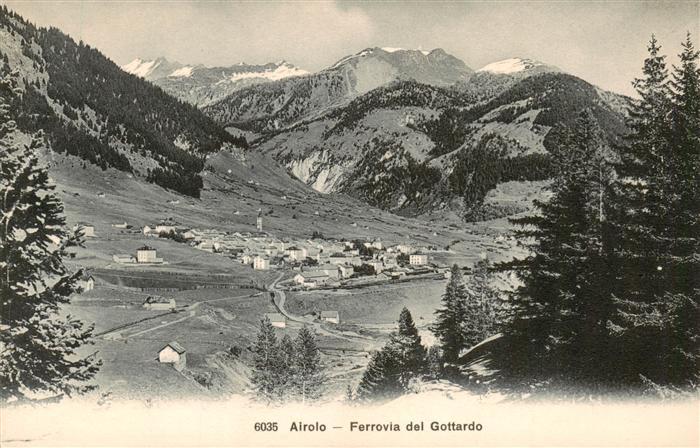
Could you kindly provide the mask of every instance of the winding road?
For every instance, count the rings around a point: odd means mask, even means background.
[[[273,295],[273,302],[278,311],[289,320],[295,322],[314,327],[318,333],[328,336],[354,342],[366,341],[367,342],[373,341],[372,338],[354,333],[343,332],[326,328],[322,326],[319,322],[289,313],[285,307],[286,295],[285,291],[278,288],[277,284],[283,277],[285,273],[281,273],[268,287],[268,291]]]

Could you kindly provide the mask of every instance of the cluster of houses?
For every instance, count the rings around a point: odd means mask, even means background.
[[[179,234],[194,247],[208,252],[224,254],[255,270],[263,271],[281,267],[289,267],[300,271],[294,278],[294,282],[301,287],[312,288],[327,286],[338,286],[349,279],[365,275],[383,275],[372,280],[393,279],[405,275],[425,270],[429,265],[429,257],[419,248],[404,244],[387,247],[380,241],[332,241],[320,239],[281,239],[262,232],[225,232],[209,229],[189,229]],[[156,226],[152,232],[179,232],[176,227]]]
[[[228,232],[212,229],[196,229],[182,227],[171,221],[165,221],[154,226],[147,225],[142,228],[143,235],[156,237],[169,236],[204,251],[226,255],[255,270],[262,271],[283,267],[293,268],[299,271],[293,280],[298,288],[336,287],[349,282],[393,280],[406,275],[427,272],[431,269],[428,255],[422,251],[426,249],[406,244],[399,244],[387,247],[380,240],[362,241],[311,239],[282,239],[263,232]],[[157,257],[155,249],[145,245],[137,250],[136,257],[126,254],[113,255],[114,261],[121,263],[163,263],[163,259]]]

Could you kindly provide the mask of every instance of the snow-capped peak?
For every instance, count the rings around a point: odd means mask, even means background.
[[[426,56],[432,52],[420,49],[407,50],[407,49],[395,47],[381,47],[381,51],[382,50],[389,53],[394,53],[400,51],[414,51],[419,52]]]
[[[138,57],[129,63],[121,67],[125,72],[141,77],[145,77],[152,72],[155,67],[160,64],[159,60],[144,61]]]
[[[413,49],[413,50],[396,47],[376,47],[365,49],[355,54],[347,56],[341,59],[331,66],[331,69],[338,67],[349,61],[366,56],[373,54],[377,50],[381,50],[387,53],[393,53],[405,51],[412,52],[419,52],[425,56],[429,55],[431,53],[436,50],[429,51],[418,49]]]
[[[540,62],[529,59],[517,58],[511,58],[491,63],[476,71],[479,72],[488,72],[498,74],[508,74],[520,72],[539,66],[545,65]]]
[[[167,76],[170,77],[190,77],[192,74],[194,67],[190,66],[185,66],[175,70]]]

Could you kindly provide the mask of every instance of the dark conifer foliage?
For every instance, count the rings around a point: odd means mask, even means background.
[[[412,379],[420,377],[428,373],[427,352],[421,341],[417,328],[408,309],[404,307],[399,316],[398,331],[392,334],[388,343],[379,351],[374,354],[357,389],[357,399],[364,401],[390,399],[405,393],[409,388],[409,384]]]
[[[435,312],[436,318],[431,330],[436,336],[440,342],[443,355],[443,359],[447,362],[452,362],[456,361],[460,353],[467,345],[463,324],[467,319],[467,293],[461,271],[457,265],[453,265],[449,281],[442,299],[442,307]]]
[[[40,166],[35,150],[40,143],[36,141],[29,146],[18,142],[15,135],[16,125],[10,105],[13,96],[22,93],[8,78],[0,78],[0,400],[4,402],[58,398],[88,391],[94,387],[85,383],[95,375],[101,363],[92,355],[83,359],[75,353],[81,346],[90,342],[92,329],[70,315],[64,318],[59,316],[60,306],[70,302],[70,296],[79,291],[78,280],[82,272],[70,273],[62,262],[69,254],[68,247],[80,244],[80,236],[66,232],[62,203],[55,194],[46,169]]]
[[[304,326],[299,331],[293,347],[294,353],[294,367],[295,371],[294,386],[294,392],[296,397],[303,402],[319,398],[321,393],[325,378],[321,361],[320,352],[317,344],[316,337],[308,327]]]
[[[276,398],[275,394],[278,389],[279,381],[277,375],[279,363],[278,342],[270,320],[267,317],[261,321],[256,343],[254,347],[254,369],[252,379],[253,385],[258,396],[267,400],[272,400]]]
[[[700,103],[698,57],[689,36],[684,43],[679,65],[670,78],[658,41],[652,36],[641,77],[633,82],[639,97],[631,108],[627,125],[631,131],[613,154],[606,147],[606,140],[594,114],[584,111],[573,128],[562,127],[551,142],[557,174],[551,186],[553,195],[547,203],[537,203],[540,214],[515,221],[525,227],[518,234],[521,240],[532,239],[531,256],[500,266],[517,272],[523,283],[512,299],[513,319],[505,328],[512,341],[525,347],[512,368],[530,380],[600,387],[697,387],[700,369],[700,200],[700,132],[698,109]]]
[[[617,184],[617,200],[614,226],[616,233],[615,259],[619,272],[619,283],[615,293],[619,310],[611,321],[611,329],[620,345],[621,374],[626,381],[644,381],[681,385],[697,381],[700,370],[700,283],[700,174],[700,129],[698,125],[698,106],[700,99],[698,87],[698,57],[689,35],[684,43],[679,65],[669,80],[667,66],[658,41],[652,36],[648,49],[650,54],[644,62],[642,77],[633,82],[640,97],[629,114],[631,133],[620,150],[621,162],[617,168],[621,180]]]
[[[551,185],[552,197],[547,203],[536,202],[539,214],[515,220],[523,228],[516,233],[520,241],[534,241],[529,247],[532,253],[529,257],[504,264],[502,268],[515,271],[523,282],[511,301],[513,320],[508,331],[529,344],[532,351],[522,358],[529,364],[523,367],[535,380],[557,375],[571,381],[584,380],[605,374],[600,362],[605,358],[608,338],[606,326],[612,312],[612,301],[610,287],[613,283],[606,248],[606,211],[612,172],[606,158],[607,151],[604,137],[593,115],[585,110],[572,129],[566,133],[554,155],[558,174]]]
[[[252,382],[257,396],[264,401],[273,402],[298,401],[305,402],[313,401],[320,398],[326,378],[324,373],[324,369],[314,333],[306,325],[300,329],[294,341],[287,334],[278,342],[273,325],[267,317],[261,320],[261,324],[254,350],[255,355]]]
[[[247,147],[244,139],[233,137],[194,107],[169,96],[159,88],[135,76],[127,74],[97,50],[81,42],[77,43],[55,28],[37,28],[3,6],[0,10],[0,25],[22,36],[22,52],[39,66],[39,72],[48,76],[46,85],[26,85],[27,93],[16,106],[20,112],[17,117],[18,125],[28,131],[43,130],[53,150],[78,156],[105,169],[111,167],[127,172],[139,169],[131,164],[120,144],[131,145],[131,152],[156,159],[160,167],[152,172],[147,180],[198,198],[202,183],[198,173],[203,169],[203,155],[220,149],[225,143]],[[63,114],[57,113],[47,102],[47,97],[61,107]],[[184,150],[173,143],[178,140],[190,148]]]

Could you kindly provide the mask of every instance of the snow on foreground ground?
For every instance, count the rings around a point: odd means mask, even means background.
[[[78,399],[45,406],[0,409],[0,446],[75,446],[79,445],[142,446],[278,446],[370,446],[383,445],[406,446],[513,446],[534,445],[559,446],[571,444],[590,446],[698,446],[698,402],[662,404],[530,404],[494,403],[472,395],[449,384],[434,384],[419,392],[378,406],[350,406],[339,401],[311,406],[292,404],[281,407],[266,407],[239,396],[220,401],[121,402],[99,405],[92,401]]]

